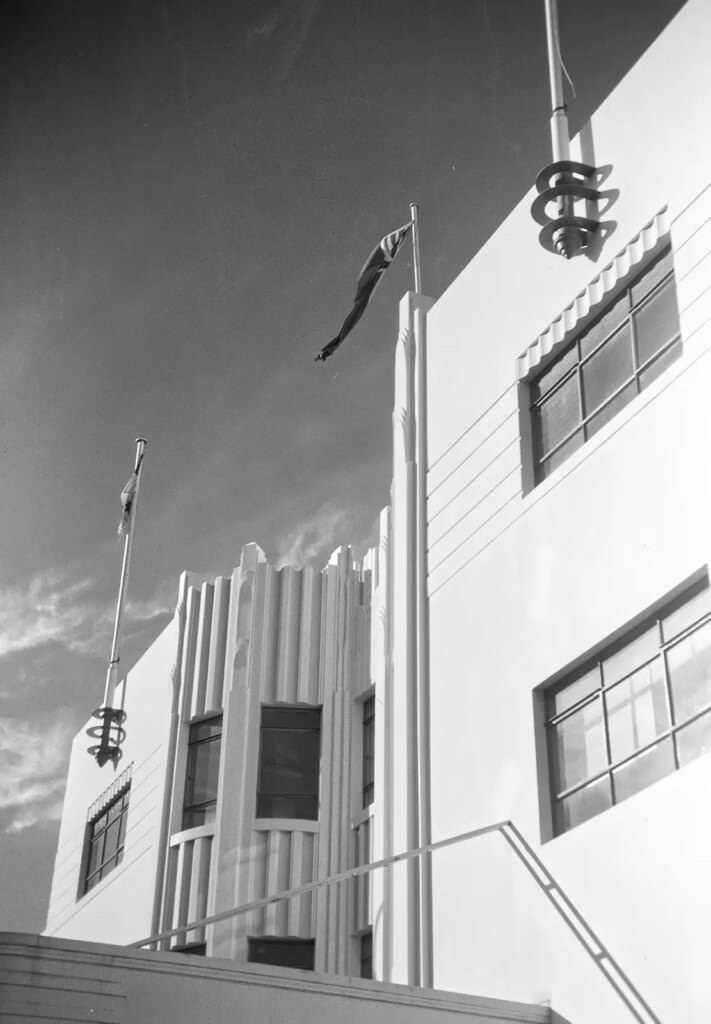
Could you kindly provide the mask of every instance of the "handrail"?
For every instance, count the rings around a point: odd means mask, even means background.
[[[363,865],[348,869],[325,878],[249,902],[158,933],[139,941],[128,944],[130,948],[153,945],[165,939],[182,934],[289,899],[401,862],[488,834],[500,833],[566,924],[625,1004],[638,1024],[663,1024],[659,1018],[545,866],[543,862],[511,820],[504,820]]]

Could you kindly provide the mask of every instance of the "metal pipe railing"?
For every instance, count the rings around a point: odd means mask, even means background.
[[[542,861],[512,821],[506,820],[498,822],[369,863],[345,870],[323,879],[305,884],[183,924],[176,928],[164,931],[128,945],[133,948],[152,945],[178,935],[263,908],[275,903],[384,868],[489,834],[500,833],[562,919],[625,1004],[638,1024],[662,1024],[660,1019],[567,895],[557,883]]]

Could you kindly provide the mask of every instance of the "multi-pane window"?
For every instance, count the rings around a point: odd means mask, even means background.
[[[530,385],[535,481],[540,482],[664,371],[669,364],[681,354],[681,339],[671,249],[667,248],[615,298],[593,322],[583,330]]]
[[[711,749],[711,593],[705,581],[647,621],[545,695],[555,833],[562,833],[638,792]]]
[[[248,958],[249,962],[291,967],[306,970],[314,970],[314,951],[315,943],[314,939],[281,938],[271,937],[258,937],[248,939]]]
[[[183,809],[182,828],[186,829],[213,822],[215,818],[222,726],[222,716],[215,716],[190,725],[186,778]]]
[[[130,790],[130,786],[116,796],[87,826],[85,868],[83,891],[85,894],[120,863],[123,859]]]
[[[362,804],[364,809],[373,803],[374,797],[375,734],[375,697],[371,697],[363,703],[362,763]]]
[[[263,706],[262,710],[256,817],[267,818],[318,819],[319,806],[320,746],[321,708],[288,706],[276,707]]]

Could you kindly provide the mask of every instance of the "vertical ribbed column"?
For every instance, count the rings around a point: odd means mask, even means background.
[[[210,648],[210,638],[212,623],[212,615],[214,588],[212,584],[205,582],[202,587],[199,620],[196,644],[195,663],[190,708],[190,718],[204,713]]]
[[[301,618],[301,631],[299,649],[299,662],[297,702],[316,705],[321,702],[319,671],[321,627],[321,607],[323,578],[321,572],[311,568],[304,568],[303,573]]]
[[[206,916],[212,844],[212,836],[205,836],[195,840],[190,844],[183,844],[192,846],[192,862],[190,866],[188,905],[188,922],[198,920]],[[205,938],[205,928],[201,927],[188,933],[187,942],[202,942]]]
[[[271,831],[268,835],[266,882],[266,896],[290,889],[291,833],[284,831]],[[288,908],[287,901],[282,900],[265,908],[265,928],[266,934],[277,936],[287,936],[288,916]]]
[[[297,699],[302,598],[302,571],[291,568],[284,568],[281,572],[281,593],[279,627],[278,662],[276,685],[276,701],[286,703],[296,703]]]
[[[223,707],[223,690],[225,674],[225,660],[231,580],[220,576],[215,582],[214,586],[212,616],[212,626],[210,634],[208,663],[204,711],[208,712],[213,710],[218,711]]]
[[[309,832],[293,832],[292,837],[290,875],[290,887],[294,888],[314,880],[314,857],[316,836]],[[289,935],[305,938],[313,936],[313,897],[311,893],[306,893],[289,901],[289,911],[287,931]]]
[[[191,715],[192,697],[195,672],[196,653],[198,629],[200,617],[200,591],[192,585],[188,587],[187,597],[186,620],[186,633],[182,669],[181,673],[183,690],[181,697],[181,717],[188,720]]]
[[[265,588],[261,644],[261,674],[259,689],[262,703],[275,703],[277,699],[277,674],[279,646],[279,620],[281,585],[281,574],[265,565],[260,567],[260,572],[263,571]]]

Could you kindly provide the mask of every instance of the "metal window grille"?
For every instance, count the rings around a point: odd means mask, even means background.
[[[619,294],[560,353],[530,384],[535,482],[539,483],[659,376],[681,353],[682,347],[671,248],[667,247]]]
[[[711,750],[711,593],[705,580],[651,617],[546,693],[546,718],[555,834],[560,834],[618,803]]]

